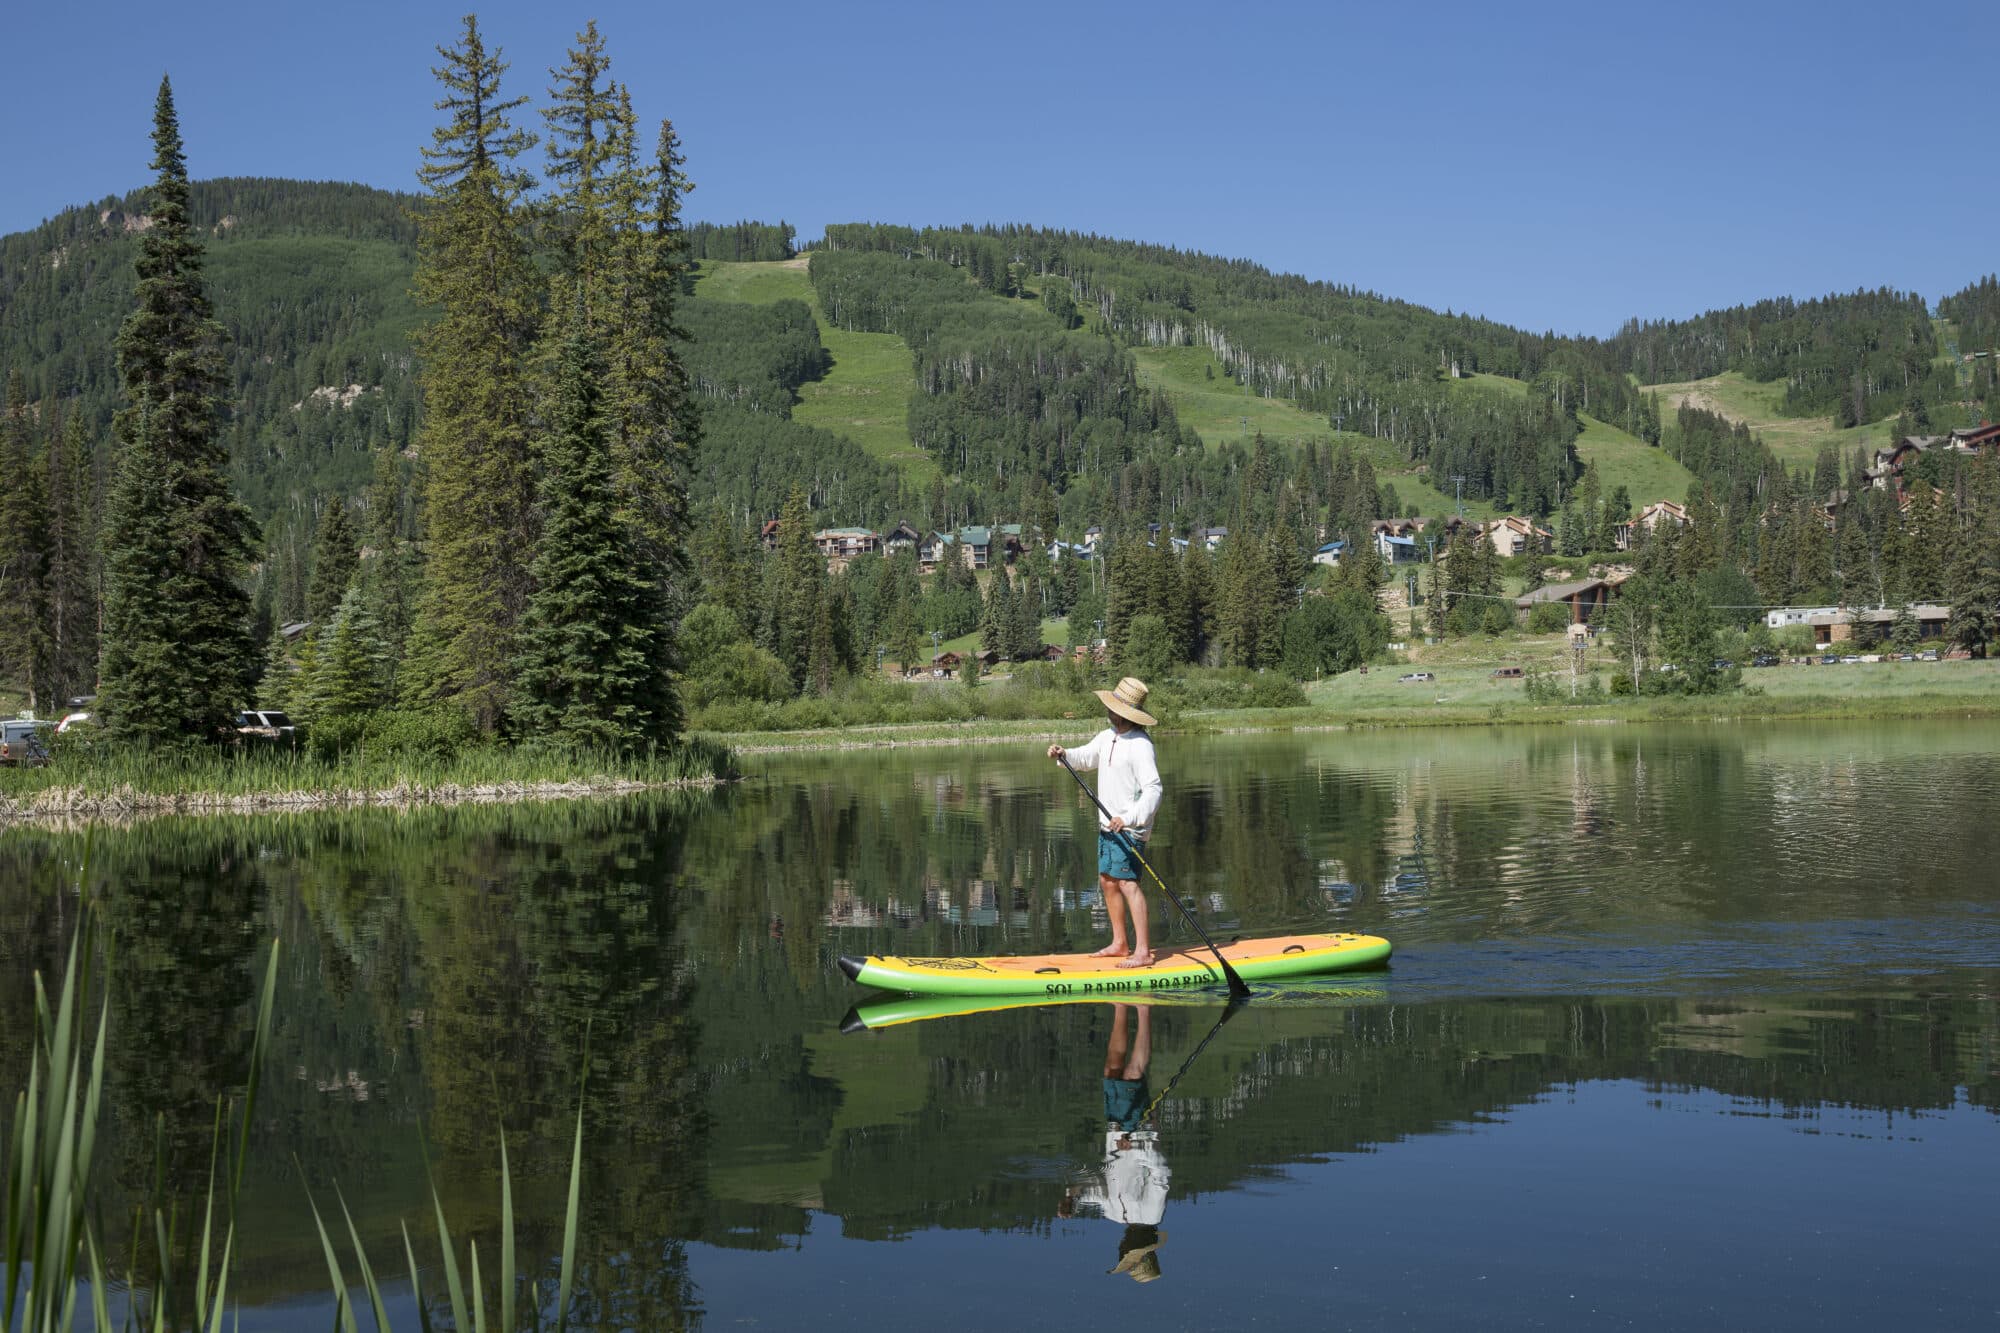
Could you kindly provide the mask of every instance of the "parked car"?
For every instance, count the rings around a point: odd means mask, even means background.
[[[288,715],[281,710],[246,710],[236,715],[237,735],[247,738],[288,743],[295,739],[295,727]]]
[[[56,726],[57,735],[66,735],[75,730],[86,729],[94,725],[94,715],[91,711],[81,710],[67,713]]]
[[[1841,664],[1859,664],[1863,659],[1858,655],[1853,655],[1843,655],[1838,659]]]
[[[1752,659],[1752,666],[1760,668],[1777,666],[1780,660],[1776,655],[1768,654],[1759,654]]]
[[[1711,665],[1711,669],[1719,672],[1734,669],[1735,663],[1728,659],[1715,659]]]
[[[1491,676],[1495,678],[1521,678],[1524,674],[1523,668],[1517,667],[1501,667],[1492,671]]]
[[[1940,660],[1939,653],[1934,649],[1924,651],[1918,655],[1917,660],[1921,661],[1932,662]]]
[[[1420,671],[1402,674],[1398,679],[1400,683],[1422,683],[1435,681],[1434,673]]]
[[[1841,658],[1837,655],[1829,653],[1819,656],[1819,663],[1825,665],[1840,664]]]
[[[14,719],[0,722],[0,765],[13,766],[39,766],[49,762],[49,753],[41,733],[51,727],[50,723],[34,719]]]

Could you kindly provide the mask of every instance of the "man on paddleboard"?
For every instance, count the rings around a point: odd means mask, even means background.
[[[1144,682],[1127,676],[1113,689],[1094,692],[1107,709],[1108,726],[1084,746],[1070,749],[1053,744],[1048,747],[1048,758],[1067,761],[1074,770],[1102,770],[1097,797],[1109,816],[1100,815],[1098,858],[1100,885],[1112,931],[1112,943],[1092,956],[1111,957],[1126,955],[1117,965],[1122,968],[1144,967],[1154,962],[1149,940],[1149,909],[1138,882],[1139,870],[1126,839],[1142,847],[1150,834],[1163,790],[1155,759],[1153,741],[1146,730],[1157,723],[1143,708],[1150,690]],[[1129,914],[1131,924],[1129,946],[1125,917]]]

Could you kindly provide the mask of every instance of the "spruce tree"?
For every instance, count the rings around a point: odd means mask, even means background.
[[[531,432],[533,417],[527,359],[538,324],[537,282],[526,247],[520,198],[532,182],[513,162],[535,142],[508,118],[526,99],[500,96],[505,63],[485,47],[474,16],[466,17],[459,46],[438,49],[444,63],[433,71],[444,88],[437,106],[447,119],[435,131],[418,176],[430,192],[420,212],[416,295],[438,313],[416,336],[425,411],[417,445],[424,469],[423,511],[429,563],[402,680],[402,693],[411,703],[456,702],[489,731],[499,728],[512,699],[515,632],[529,595],[535,489]]]
[[[803,490],[795,486],[780,513],[776,549],[767,559],[763,583],[759,643],[787,667],[795,690],[804,690],[810,677],[811,641],[826,592],[825,563],[814,543],[810,512]]]
[[[383,701],[388,672],[387,653],[381,639],[379,626],[356,590],[349,590],[335,609],[326,630],[318,636],[318,658],[312,678],[312,700],[310,712],[315,721],[360,714],[376,709]]]
[[[671,122],[662,123],[653,160],[644,160],[628,89],[610,78],[611,62],[593,20],[578,37],[565,65],[551,71],[548,174],[556,190],[546,204],[553,240],[554,310],[562,316],[575,305],[604,360],[604,412],[614,477],[615,514],[634,531],[646,568],[658,582],[669,613],[668,634],[693,598],[687,498],[688,473],[699,428],[699,413],[677,345],[687,337],[677,322],[678,301],[689,266],[679,210],[690,185]]]
[[[1186,660],[1199,663],[1205,660],[1212,632],[1215,609],[1215,583],[1214,568],[1204,542],[1198,539],[1191,542],[1188,552],[1181,562],[1181,579],[1183,599],[1186,609]]]
[[[375,474],[366,493],[366,537],[373,556],[360,566],[359,587],[370,612],[376,620],[389,663],[388,691],[395,694],[411,628],[420,575],[419,558],[405,528],[406,493],[399,451],[385,446],[376,451]]]
[[[104,524],[104,616],[99,707],[108,736],[148,746],[226,732],[255,653],[249,634],[251,605],[243,580],[250,565],[256,533],[247,510],[231,494],[221,422],[227,376],[221,352],[222,330],[212,316],[202,274],[203,254],[189,215],[189,183],[170,84],[163,78],[156,101],[153,168],[158,172],[149,207],[153,225],[142,235],[134,309],[116,339],[123,404],[113,421],[119,452]]]
[[[524,733],[539,739],[629,753],[672,741],[680,724],[657,584],[640,570],[630,530],[615,516],[611,496],[611,466],[601,405],[601,365],[580,320],[564,348],[551,424],[542,448],[541,535],[533,566],[535,590],[523,617],[517,671],[521,694],[519,718]]]
[[[337,494],[325,498],[315,541],[312,572],[306,591],[305,617],[316,624],[326,623],[340,606],[354,577],[358,562],[358,551],[353,528],[347,517],[345,501]]]
[[[1025,661],[1039,656],[1042,648],[1040,592],[1032,579],[1024,576],[1013,598],[1013,623],[1008,654],[1016,660]]]
[[[48,537],[44,584],[52,698],[58,701],[95,692],[98,651],[98,589],[94,516],[98,507],[92,453],[82,412],[71,410],[61,428],[51,433],[46,462],[46,484]]]
[[[1011,584],[1004,567],[997,567],[990,572],[988,589],[980,629],[980,649],[1003,657],[1011,655],[1016,625]]]
[[[33,429],[22,378],[18,369],[8,372],[5,416],[0,421],[0,680],[25,686],[30,708],[40,707],[52,673],[46,620],[47,562],[49,536],[43,488],[44,475],[33,456]]]

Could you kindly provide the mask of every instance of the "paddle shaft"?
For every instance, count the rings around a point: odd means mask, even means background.
[[[1180,912],[1189,925],[1214,955],[1221,968],[1233,997],[1242,998],[1250,996],[1249,988],[1214,943],[1190,910],[1164,883],[1139,851],[1136,841],[1121,831],[1116,833],[1136,862],[1141,866],[1163,894]],[[1108,822],[1114,817],[1067,760],[1066,756],[1058,755],[1058,760]]]

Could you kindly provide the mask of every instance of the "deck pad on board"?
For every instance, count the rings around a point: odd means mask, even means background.
[[[1117,959],[1085,954],[977,957],[842,956],[840,966],[850,978],[882,989],[929,994],[1038,994],[1043,995],[1108,994],[1223,984],[1224,979],[1212,953],[1203,945],[1165,949],[1144,967],[1119,968]],[[1221,952],[1245,980],[1306,976],[1364,966],[1388,959],[1391,944],[1378,937],[1345,933],[1300,935],[1238,940],[1221,946]]]

